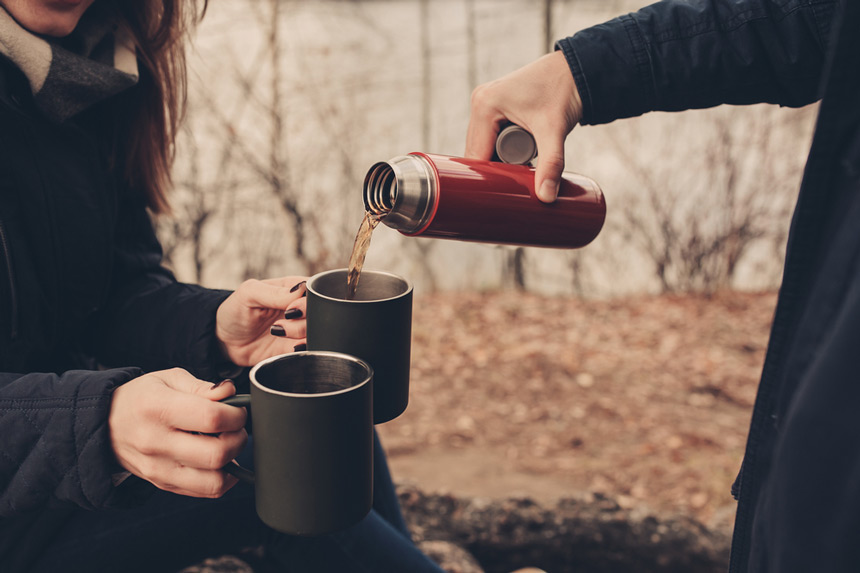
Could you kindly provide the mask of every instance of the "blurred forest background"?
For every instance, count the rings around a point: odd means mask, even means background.
[[[308,273],[345,266],[362,215],[361,184],[370,165],[414,150],[462,156],[472,89],[530,62],[550,50],[555,40],[646,4],[640,0],[223,0],[212,3],[198,32],[192,61],[189,118],[178,149],[175,202],[178,217],[162,223],[160,231],[169,260],[183,278],[230,288],[247,277]],[[566,146],[567,169],[591,176],[603,187],[608,207],[607,225],[592,245],[577,251],[513,248],[408,238],[382,226],[375,233],[367,265],[410,276],[419,292],[508,289],[602,297],[644,292],[713,291],[722,288],[760,289],[778,286],[786,230],[814,120],[814,110],[753,106],[651,115],[603,126],[576,128]]]
[[[740,461],[781,272],[787,230],[814,124],[816,106],[799,109],[762,105],[652,114],[607,125],[575,128],[566,145],[567,169],[593,177],[606,193],[607,224],[594,243],[578,251],[506,247],[404,237],[382,225],[375,231],[366,266],[407,275],[416,287],[411,401],[405,415],[379,428],[397,479],[463,495],[528,496],[543,502],[582,492],[608,492],[624,507],[647,507],[656,512],[689,515],[726,533],[735,512],[728,490]],[[175,216],[158,222],[168,261],[181,279],[230,289],[246,278],[307,274],[345,266],[363,213],[360,187],[370,165],[414,150],[462,156],[473,88],[525,65],[552,49],[555,40],[647,4],[640,0],[221,0],[213,2],[197,34],[192,57],[188,120],[177,149]]]

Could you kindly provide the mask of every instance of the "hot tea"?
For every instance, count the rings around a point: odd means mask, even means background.
[[[373,231],[381,220],[375,215],[369,212],[366,212],[355,239],[354,246],[348,264],[346,300],[351,300],[355,297],[355,293],[359,282],[361,273],[370,243]]]

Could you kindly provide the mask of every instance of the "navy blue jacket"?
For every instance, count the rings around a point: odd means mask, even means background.
[[[140,192],[121,182],[117,160],[108,151],[112,127],[126,118],[134,89],[61,125],[43,119],[35,108],[26,78],[0,55],[0,571],[16,571],[69,510],[114,507],[136,502],[142,481],[134,477],[115,488],[111,475],[121,470],[111,450],[107,420],[113,389],[145,372],[177,366],[212,379],[218,358],[214,333],[215,311],[228,293],[179,283],[161,265],[161,252]]]
[[[661,2],[559,41],[584,102],[584,124],[599,124],[656,110],[672,111],[719,105],[767,102],[797,107],[821,99],[816,129],[790,231],[783,279],[741,471],[733,489],[738,501],[730,570],[761,572],[860,571],[860,279],[860,2],[816,0],[696,0]]]

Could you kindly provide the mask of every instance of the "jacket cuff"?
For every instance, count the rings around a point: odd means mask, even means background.
[[[617,119],[641,115],[653,109],[656,98],[647,44],[637,23],[629,14],[586,29],[559,41],[556,45],[564,54],[580,94],[583,105],[582,125],[592,125],[609,123]]]
[[[236,376],[241,372],[241,368],[232,363],[224,354],[216,335],[217,311],[220,306],[233,291],[212,289],[207,292],[205,300],[198,303],[203,307],[198,315],[201,321],[197,329],[202,335],[188,348],[188,355],[187,368],[197,377],[215,382]]]
[[[78,496],[73,491],[79,487],[80,495],[78,504],[85,508],[98,509],[134,505],[142,501],[139,492],[115,483],[112,476],[123,469],[117,461],[112,447],[108,422],[113,391],[123,384],[142,375],[143,371],[137,368],[119,368],[99,372],[85,371],[69,371],[62,376],[74,389],[74,409],[77,413],[75,427],[77,455],[75,461],[75,470],[68,472],[58,488],[59,498],[75,500]]]

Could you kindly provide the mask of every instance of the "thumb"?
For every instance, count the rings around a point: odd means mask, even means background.
[[[537,164],[535,175],[535,191],[538,199],[546,203],[551,203],[557,198],[560,183],[565,164],[564,155],[564,137],[556,134],[541,137],[535,132],[536,145],[538,149]]]

